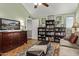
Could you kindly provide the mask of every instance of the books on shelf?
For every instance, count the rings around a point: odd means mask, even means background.
[[[50,32],[55,30],[51,28],[50,28],[45,28],[47,29],[45,30]]]
[[[45,37],[45,35],[38,35],[38,37]]]
[[[45,33],[46,32],[41,32],[43,31],[39,32],[40,35],[44,35]]]
[[[39,29],[39,31],[45,31],[45,29]]]
[[[46,29],[47,28],[54,28],[54,26],[52,25],[47,25]]]
[[[54,32],[48,32],[45,34],[52,36],[54,35]]]

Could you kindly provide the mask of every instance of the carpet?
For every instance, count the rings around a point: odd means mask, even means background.
[[[53,50],[52,52],[53,48],[52,47],[54,46],[50,46],[46,55],[47,56],[52,56],[53,54]],[[26,50],[17,54],[17,56],[26,56],[27,48]]]

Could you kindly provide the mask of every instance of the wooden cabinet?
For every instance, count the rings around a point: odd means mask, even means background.
[[[1,52],[1,47],[2,37],[2,33],[0,33],[0,50]]]
[[[6,50],[10,49],[11,43],[12,41],[10,36],[12,35],[10,35],[11,33],[10,34],[7,32],[3,32],[2,35],[3,35],[2,40],[2,50],[3,52],[6,48]]]
[[[25,41],[23,42],[27,43],[27,33],[28,32],[24,31],[20,34],[24,36],[21,36],[21,38]]]
[[[14,40],[16,46],[15,47],[20,45],[21,41],[20,43],[21,37],[20,38],[21,34],[20,36],[21,32],[15,32],[14,34],[14,38],[15,42]]]
[[[24,34],[27,32],[25,31],[19,31],[15,32],[0,32],[0,52],[5,52],[15,48],[25,43],[26,43],[27,39],[28,38],[24,37],[28,35]],[[26,40],[24,39],[26,38]]]

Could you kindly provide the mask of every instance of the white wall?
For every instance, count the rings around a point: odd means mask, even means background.
[[[79,3],[76,11],[76,20],[79,24]]]

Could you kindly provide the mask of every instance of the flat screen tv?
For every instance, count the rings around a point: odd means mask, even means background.
[[[0,29],[3,30],[20,30],[20,22],[15,20],[6,19],[2,18],[0,18]]]

